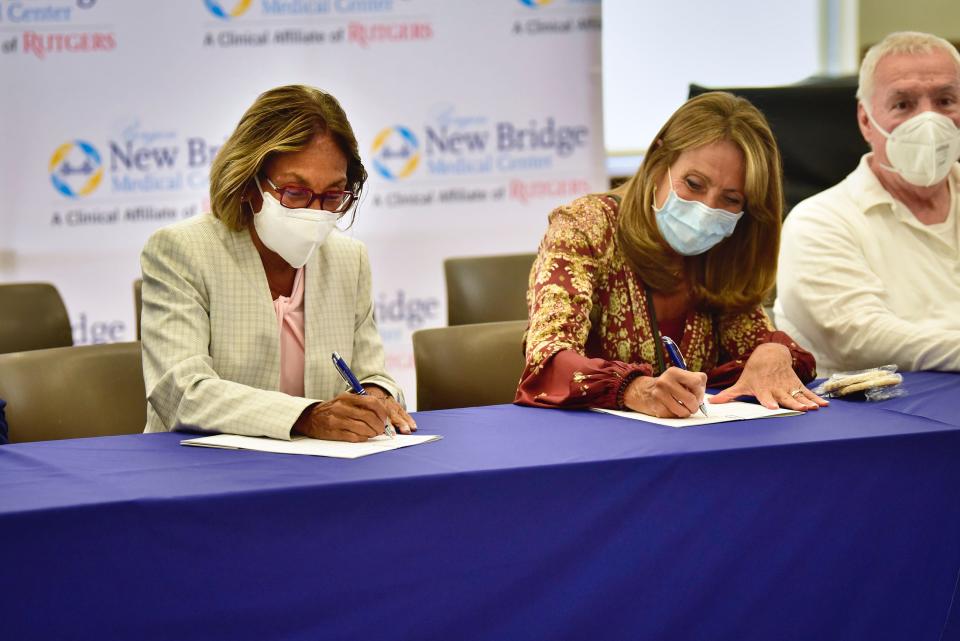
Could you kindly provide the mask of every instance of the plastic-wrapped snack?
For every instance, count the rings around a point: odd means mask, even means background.
[[[813,390],[818,395],[829,398],[848,397],[862,397],[870,401],[877,401],[904,395],[906,391],[902,386],[902,376],[896,372],[896,365],[885,365],[885,366],[850,372],[844,372],[836,373]]]

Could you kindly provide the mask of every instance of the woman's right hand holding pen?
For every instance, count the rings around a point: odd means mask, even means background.
[[[385,424],[389,421],[389,414],[383,402],[378,398],[371,395],[361,395],[345,392],[331,400],[314,404],[305,409],[294,425],[293,431],[311,438],[352,442],[362,442],[384,433]]]
[[[671,367],[658,377],[641,376],[634,379],[629,383],[624,395],[624,404],[627,408],[645,414],[661,418],[685,418],[697,412],[700,404],[703,400],[706,387],[707,377],[705,373],[688,371],[675,367]]]

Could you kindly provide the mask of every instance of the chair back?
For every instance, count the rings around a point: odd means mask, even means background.
[[[449,258],[444,261],[448,317],[448,325],[454,325],[527,319],[526,295],[529,276],[536,253]]]
[[[56,348],[4,354],[0,354],[0,397],[7,403],[6,412],[10,443],[121,434],[142,433],[146,422],[146,400],[139,341]]]
[[[856,168],[862,155],[869,150],[857,124],[856,75],[838,78],[812,79],[788,86],[752,88],[713,88],[691,85],[689,91],[691,97],[713,90],[726,91],[747,99],[764,113],[775,137],[782,156],[784,195],[786,204],[785,215],[800,201],[837,184]]]
[[[0,285],[0,354],[73,345],[72,330],[65,305],[56,287],[49,283],[10,283]]]
[[[418,330],[412,336],[417,385],[417,410],[428,410],[510,403],[513,399],[525,364],[522,343],[528,321],[518,320],[453,326]]]

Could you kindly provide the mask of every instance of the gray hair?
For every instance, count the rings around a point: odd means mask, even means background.
[[[956,65],[958,76],[960,76],[960,52],[948,41],[940,37],[927,33],[912,31],[903,31],[889,34],[878,43],[872,46],[867,52],[861,64],[859,75],[859,82],[856,96],[858,100],[868,106],[873,94],[876,68],[883,57],[893,54],[929,54],[938,49],[943,50],[951,55]]]

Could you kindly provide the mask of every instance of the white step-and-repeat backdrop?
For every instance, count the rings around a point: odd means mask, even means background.
[[[371,179],[353,227],[347,232],[366,242],[371,256],[377,314],[390,369],[413,398],[415,383],[410,336],[415,329],[446,324],[442,262],[445,257],[535,251],[552,206],[605,185],[600,76],[600,5],[598,0],[175,0],[0,0],[0,279],[8,281],[50,280],[60,289],[69,310],[77,344],[135,339],[132,282],[139,277],[139,251],[152,230],[207,208],[208,170],[216,151],[260,91],[287,83],[312,84],[339,98],[356,131]]]

